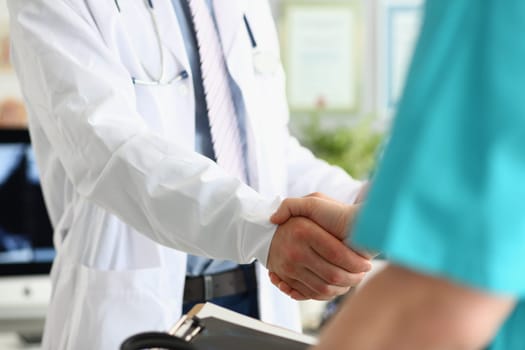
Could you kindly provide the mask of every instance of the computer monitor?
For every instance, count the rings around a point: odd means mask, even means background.
[[[52,242],[52,230],[45,206],[39,182],[38,172],[31,147],[28,131],[24,129],[0,129],[0,331],[14,331],[27,337],[40,336],[42,331],[51,288],[50,286],[49,273],[55,253]]]

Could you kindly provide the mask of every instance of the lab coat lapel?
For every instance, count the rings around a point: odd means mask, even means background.
[[[213,5],[215,17],[220,37],[223,50],[225,57],[229,56],[233,46],[242,26],[243,18],[242,20],[243,10],[238,0],[213,0]]]
[[[257,114],[260,110],[258,105],[259,101],[255,87],[256,85],[253,66],[253,59],[251,42],[243,21],[245,10],[241,1],[237,0],[213,0],[215,15],[220,38],[224,53],[228,70],[232,78],[240,89],[245,106],[246,116],[246,134],[248,145],[248,167],[250,174],[251,186],[257,189],[261,189],[261,177],[259,173],[259,168],[258,161],[261,157],[261,149],[259,140],[261,131],[257,132],[254,130],[262,130],[257,124]]]
[[[238,0],[228,0],[226,6],[226,2],[222,0],[213,0],[215,15],[219,34],[225,58],[228,71],[241,90],[246,104],[246,93],[253,83],[253,63],[251,42],[245,28],[243,20],[244,10]]]
[[[213,8],[219,36],[228,71],[233,79],[240,88],[246,103],[246,89],[251,86],[253,76],[251,46],[249,39],[244,28],[244,24],[243,20],[244,10],[239,0],[212,0]]]
[[[190,68],[183,37],[178,20],[172,5],[171,0],[158,0],[154,2],[155,6],[154,10],[157,18],[162,45],[168,50],[185,69],[189,72]]]

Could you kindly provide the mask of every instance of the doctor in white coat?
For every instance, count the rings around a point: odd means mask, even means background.
[[[269,218],[284,196],[301,196],[318,191],[349,204],[354,201],[362,185],[341,170],[317,159],[288,133],[288,113],[277,39],[269,7],[265,0],[214,0],[215,18],[228,72],[241,91],[245,112],[247,163],[251,187],[229,175],[213,161],[195,152],[195,99],[192,79],[187,76],[191,69],[178,20],[170,0],[10,0],[8,4],[11,17],[12,59],[20,79],[30,119],[30,131],[38,162],[45,199],[54,229],[57,254],[52,271],[53,291],[44,337],[44,349],[115,349],[128,335],[147,330],[166,330],[180,317],[188,253],[245,263],[257,259],[258,297],[261,320],[295,329],[300,327],[298,308],[294,301],[272,285],[264,267],[269,265],[285,280],[299,283],[304,280],[294,274],[310,262],[296,248],[306,246],[316,233],[315,225],[303,219],[278,227],[270,223]],[[326,298],[357,282],[368,267],[355,257],[349,258],[355,268],[354,274],[342,275],[345,285],[328,284],[312,297]],[[166,77],[179,77],[170,83],[153,86],[132,83],[132,78],[148,77],[146,69],[154,76],[164,69]],[[328,250],[342,261],[347,253],[331,245]],[[317,243],[321,247],[332,236],[328,235]],[[160,50],[167,51],[161,68]],[[280,254],[295,249],[297,254]],[[249,31],[243,20],[244,15],[249,23]],[[249,32],[256,38],[256,48]]]

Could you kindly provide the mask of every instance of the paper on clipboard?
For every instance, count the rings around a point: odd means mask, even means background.
[[[172,328],[169,333],[194,345],[196,349],[218,349],[249,348],[253,350],[260,350],[267,349],[278,350],[282,349],[293,350],[305,349],[316,343],[316,339],[310,336],[294,332],[277,326],[271,325],[247,316],[229,310],[210,303],[197,305]]]

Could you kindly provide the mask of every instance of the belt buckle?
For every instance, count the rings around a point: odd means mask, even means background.
[[[204,300],[207,301],[213,299],[213,294],[214,296],[213,289],[213,277],[210,275],[204,275],[203,278],[204,276],[203,282],[204,280]]]

